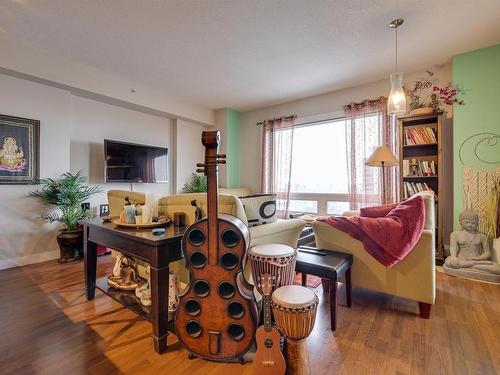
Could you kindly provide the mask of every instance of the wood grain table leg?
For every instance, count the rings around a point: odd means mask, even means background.
[[[151,314],[151,318],[153,329],[153,338],[155,351],[158,353],[163,353],[167,348],[167,341],[168,329],[167,331],[168,317],[169,268],[168,266],[160,269],[150,267],[151,287],[152,307]]]
[[[307,276],[309,276],[305,273],[303,272],[301,273],[302,279],[302,286],[306,287],[307,285]]]
[[[88,232],[89,228],[85,228],[84,233],[84,269],[85,281],[87,300],[92,300],[95,296],[96,279],[97,259],[97,245],[94,243],[88,240]]]
[[[334,331],[336,330],[337,310],[337,294],[338,284],[337,280],[330,280],[330,300],[331,326],[331,330]]]
[[[347,307],[351,307],[352,305],[352,301],[351,297],[352,293],[351,274],[351,270],[350,268],[346,271],[345,276],[346,285],[345,283],[346,290],[346,301]]]

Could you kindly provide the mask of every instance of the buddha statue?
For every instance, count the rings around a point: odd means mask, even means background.
[[[500,264],[492,260],[492,256],[490,248],[490,242],[488,238],[485,234],[478,232],[479,218],[476,212],[466,208],[459,216],[459,220],[462,230],[452,232],[450,238],[450,256],[446,258],[444,265],[444,271],[448,274],[481,280],[500,283]]]

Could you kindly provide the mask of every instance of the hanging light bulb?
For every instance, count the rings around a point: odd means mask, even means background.
[[[405,94],[403,88],[403,73],[398,71],[398,67],[397,32],[398,27],[402,25],[404,21],[403,19],[396,19],[389,24],[389,27],[395,29],[396,34],[395,55],[396,68],[396,72],[390,75],[391,88],[388,100],[387,109],[389,115],[396,116],[404,114],[406,111],[406,99]]]

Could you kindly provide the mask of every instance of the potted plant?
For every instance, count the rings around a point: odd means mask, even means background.
[[[428,114],[437,111],[442,110],[444,106],[451,106],[454,104],[461,105],[465,104],[463,100],[458,97],[464,94],[464,89],[450,85],[442,87],[434,84],[433,80],[434,73],[427,70],[425,78],[416,80],[414,84],[413,89],[408,92],[410,100],[409,102],[408,109],[411,115],[417,115]]]
[[[92,211],[82,208],[82,204],[92,196],[102,190],[100,186],[88,186],[85,179],[80,172],[73,174],[68,172],[63,174],[60,179],[56,180],[49,178],[38,181],[42,186],[41,190],[37,190],[30,193],[31,196],[39,199],[44,203],[55,206],[57,210],[48,210],[41,213],[40,218],[47,222],[60,222],[64,226],[57,237],[57,239],[60,249],[60,262],[68,262],[76,260],[81,257],[83,246],[83,231],[78,222],[81,218],[90,218],[92,215]]]
[[[207,177],[204,175],[200,175],[193,173],[189,179],[184,185],[182,189],[183,194],[184,193],[196,193],[207,192]]]

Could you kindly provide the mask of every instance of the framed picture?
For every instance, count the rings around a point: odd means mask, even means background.
[[[36,120],[16,117],[4,115],[0,115],[0,184],[31,184],[36,182],[39,177],[39,141],[40,121]]]

